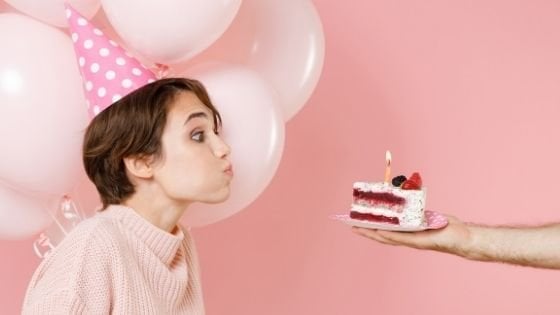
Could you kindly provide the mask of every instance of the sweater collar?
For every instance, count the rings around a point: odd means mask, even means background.
[[[174,233],[170,233],[154,225],[141,216],[132,208],[121,205],[111,205],[103,212],[108,216],[114,217],[121,221],[123,225],[136,234],[139,239],[166,265],[170,266],[184,238],[184,234],[180,226],[176,226]]]

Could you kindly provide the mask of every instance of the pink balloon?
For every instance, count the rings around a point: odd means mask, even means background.
[[[180,62],[190,58],[212,44],[228,27],[238,11],[242,0],[223,0],[219,1],[197,0],[163,0],[159,1],[147,0],[102,0],[102,5],[106,15],[113,27],[128,46],[155,62],[167,64]]]
[[[67,23],[64,12],[64,3],[67,2],[75,8],[83,15],[89,19],[95,15],[100,6],[100,0],[4,0],[18,10],[32,17],[49,24],[60,27],[66,27]]]
[[[322,26],[318,13],[310,0],[244,0],[238,14],[232,24],[220,39],[200,55],[194,58],[185,65],[189,67],[207,61],[216,60],[247,65],[256,71],[276,89],[280,97],[281,110],[285,121],[291,119],[304,105],[311,95],[319,79],[322,70],[325,46]]]
[[[38,233],[48,227],[52,220],[50,216],[46,210],[49,205],[48,198],[28,195],[6,187],[0,183],[0,239],[22,239]]]
[[[232,184],[232,189],[230,197],[225,203],[215,205],[195,204],[188,208],[183,219],[184,223],[189,226],[199,226],[213,223],[228,217],[240,211],[254,201],[266,187],[276,172],[282,154],[284,143],[284,122],[278,109],[277,96],[273,89],[253,71],[242,66],[220,65],[206,65],[186,71],[183,76],[198,79],[207,87],[211,99],[222,115],[223,121],[223,137],[232,149],[231,158],[235,174]]]
[[[2,161],[0,165],[0,180],[12,186],[32,192],[42,192],[61,195],[71,190],[81,169],[81,148],[83,132],[87,124],[86,106],[81,86],[82,83],[70,38],[59,30],[19,14],[0,14],[0,37],[2,44],[0,51],[0,136],[0,148],[2,148]]]

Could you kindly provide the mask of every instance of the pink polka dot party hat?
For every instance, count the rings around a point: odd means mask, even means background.
[[[84,83],[84,90],[90,116],[93,117],[106,108],[124,96],[141,87],[156,80],[156,74],[149,70],[136,59],[130,55],[114,41],[107,38],[102,31],[93,25],[72,7],[66,4],[66,15],[79,67]]]

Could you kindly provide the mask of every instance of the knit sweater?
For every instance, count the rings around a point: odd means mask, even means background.
[[[42,262],[31,279],[24,301],[22,314],[198,314],[204,314],[204,309],[199,274],[199,268],[194,244],[188,232],[178,226],[175,233],[171,234],[153,225],[136,213],[133,209],[118,205],[113,205],[77,225],[54,250]]]

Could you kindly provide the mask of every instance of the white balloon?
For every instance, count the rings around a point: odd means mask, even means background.
[[[43,22],[50,24],[54,26],[63,27],[67,27],[67,20],[66,20],[64,3],[67,2],[84,16],[89,19],[95,15],[100,6],[100,0],[4,0],[8,3],[21,12],[26,14]]]
[[[52,220],[47,211],[49,204],[48,198],[28,195],[6,187],[0,183],[0,239],[22,239],[38,233],[48,227]]]
[[[0,148],[2,148],[2,159],[0,165],[0,180],[14,187],[31,192],[41,192],[61,195],[72,189],[82,168],[81,161],[81,148],[84,131],[88,121],[85,101],[81,85],[82,81],[78,68],[71,39],[60,30],[19,14],[7,13],[0,15],[0,37],[2,44],[0,51],[0,136]]]
[[[278,93],[280,98],[280,106],[285,121],[290,120],[304,106],[318,83],[322,70],[325,51],[325,42],[321,20],[311,0],[244,0],[238,14],[226,32],[215,43],[202,53],[186,63],[175,67],[190,67],[199,63],[216,60],[247,65],[265,78]]]
[[[115,30],[127,45],[152,61],[166,64],[175,63],[189,59],[213,43],[227,28],[235,16],[241,4],[241,0],[223,0],[219,1],[199,0],[137,0],[133,1],[127,0],[102,0],[102,5],[106,15]]]
[[[6,3],[0,0],[0,13],[3,13],[12,12],[16,9],[14,9]]]

